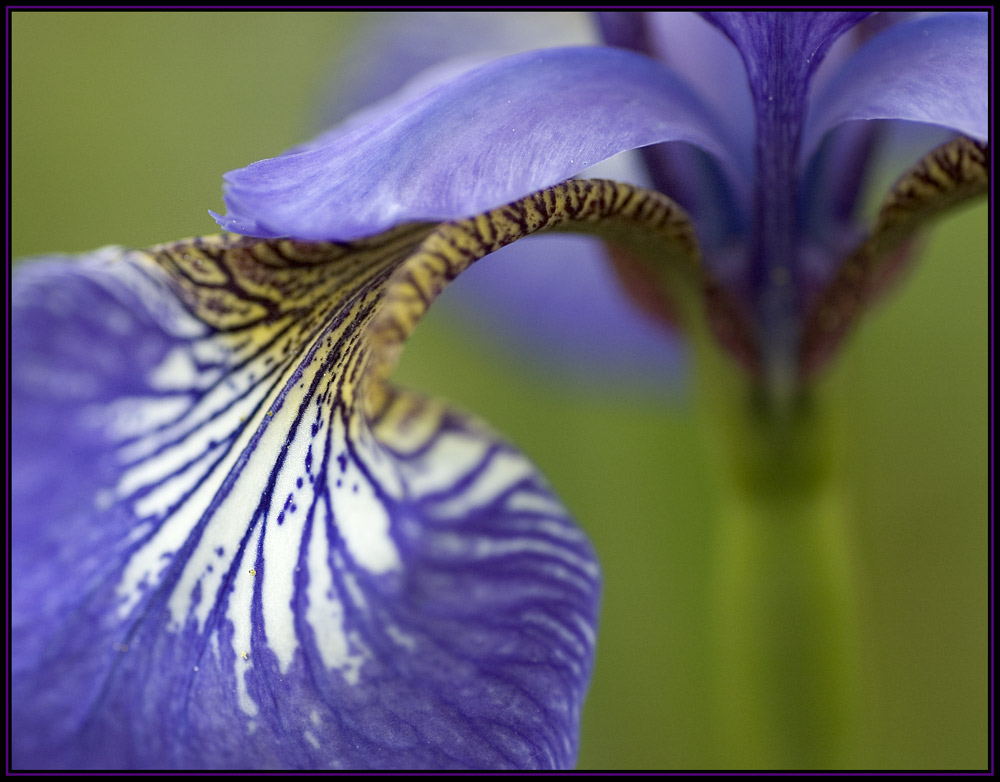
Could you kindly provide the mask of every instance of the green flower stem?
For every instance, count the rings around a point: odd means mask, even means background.
[[[719,344],[705,308],[705,280],[681,258],[669,256],[670,248],[658,247],[654,238],[647,246],[636,240],[623,246],[644,261],[650,288],[662,287],[693,343],[699,400],[715,452],[712,472],[719,482],[719,520],[716,531],[711,623],[715,634],[720,735],[717,743],[719,762],[733,768],[808,769],[847,767],[855,764],[859,663],[856,606],[847,537],[849,526],[832,380],[800,389],[791,373],[776,365],[761,384],[731,361]],[[740,325],[721,321],[725,329]]]
[[[743,768],[804,769],[842,767],[851,764],[859,676],[855,601],[847,537],[848,517],[841,476],[836,420],[825,388],[784,401],[766,397],[732,369],[719,363],[701,374],[706,382],[701,394],[714,436],[721,495],[715,545],[715,576],[712,613],[715,633],[721,757],[728,766]],[[718,357],[709,361],[724,362],[712,347],[700,345]]]

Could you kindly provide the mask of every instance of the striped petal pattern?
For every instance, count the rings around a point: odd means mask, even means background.
[[[475,420],[445,406],[385,382],[401,344],[441,288],[475,259],[530,232],[637,220],[693,258],[691,227],[667,199],[609,182],[571,182],[467,221],[401,226],[375,238],[345,244],[255,240],[231,235],[190,240],[142,251],[108,248],[81,260],[57,259],[23,266],[14,278],[13,761],[17,768],[425,768],[566,767],[574,762],[580,714],[593,660],[600,573],[589,544],[529,461]]]
[[[959,137],[934,149],[901,176],[883,200],[873,230],[839,266],[836,273],[814,302],[806,318],[800,360],[803,375],[808,377],[826,361],[856,324],[864,310],[890,283],[911,258],[908,243],[933,220],[950,209],[989,192],[989,145],[966,137]]]

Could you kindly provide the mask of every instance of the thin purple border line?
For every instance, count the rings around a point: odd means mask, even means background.
[[[6,85],[6,150],[7,204],[6,223],[8,260],[5,282],[9,303],[11,287],[11,190],[11,86],[10,75],[11,53],[11,16],[14,11],[53,11],[152,10],[259,11],[388,10],[413,10],[412,6],[387,5],[383,6],[346,5],[342,6],[270,6],[248,5],[235,6],[177,5],[172,6],[106,5],[82,6],[58,5],[8,5],[5,29],[6,59],[8,70]],[[994,295],[994,209],[993,188],[994,160],[990,155],[990,183],[988,205],[989,288],[988,379],[989,398],[988,419],[989,515],[988,519],[989,569],[988,619],[989,625],[988,648],[989,659],[988,722],[989,737],[987,770],[982,772],[966,772],[974,775],[992,774],[994,767],[994,648],[993,594],[994,578],[994,452],[994,362],[993,357]],[[9,307],[6,322],[7,352],[5,394],[6,398],[7,452],[10,456],[10,377],[11,369],[10,314]],[[521,8],[566,10],[563,6],[440,6],[421,6],[425,10],[467,8],[513,9]],[[875,772],[882,776],[927,776],[943,772]],[[10,690],[10,630],[8,609],[7,650],[7,689]],[[992,10],[993,6],[950,6],[947,10]],[[107,776],[136,772],[83,772],[80,776]],[[10,770],[10,726],[8,721],[6,753],[7,769]],[[618,772],[627,776],[663,775],[662,772]],[[749,776],[767,776],[784,775],[794,772],[744,773]],[[992,61],[994,52],[992,14],[990,18],[990,56]],[[693,772],[699,776],[733,775],[720,772]],[[576,772],[586,776],[604,776],[608,772]],[[811,772],[816,776],[838,775],[844,772]],[[7,546],[10,553],[9,503],[7,507],[8,523]],[[143,775],[166,775],[172,772],[137,772]],[[991,102],[990,113],[990,135],[993,133],[993,107]],[[413,776],[430,776],[439,774],[429,772],[409,774]],[[266,776],[285,775],[281,772],[262,772]],[[391,775],[387,772],[372,774],[377,777]],[[25,775],[36,775],[36,772],[16,772]]]

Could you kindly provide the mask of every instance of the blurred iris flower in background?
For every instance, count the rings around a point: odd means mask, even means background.
[[[244,235],[188,240],[143,251],[107,248],[80,259],[49,258],[19,268],[14,280],[13,657],[14,762],[20,767],[567,767],[576,759],[581,710],[593,663],[599,580],[595,554],[530,462],[472,418],[386,382],[402,342],[444,285],[479,257],[538,231],[597,233],[611,245],[616,273],[642,308],[683,325],[694,343],[700,381],[720,392],[719,417],[744,416],[729,444],[735,533],[759,559],[725,568],[736,603],[722,599],[723,635],[740,654],[731,704],[755,703],[774,726],[779,752],[751,756],[763,763],[835,765],[847,709],[836,699],[852,651],[840,648],[846,587],[834,534],[842,511],[829,494],[833,461],[813,410],[812,379],[866,303],[904,261],[905,240],[934,214],[987,189],[987,17],[970,13],[882,19],[852,12],[815,14],[606,15],[600,28],[611,47],[550,49],[475,65],[445,65],[302,147],[227,175],[225,229]],[[873,119],[931,124],[958,134],[918,161],[893,188],[872,226],[861,219],[859,194],[889,129]],[[641,148],[640,184],[567,179],[618,153]],[[752,618],[784,619],[814,604],[823,609],[784,645]],[[756,570],[776,564],[794,595],[777,599]],[[786,516],[806,531],[756,538],[755,525]],[[774,665],[818,678],[796,695]],[[678,30],[695,51],[675,56]],[[780,693],[776,712],[757,688]],[[698,69],[695,53],[719,71]]]

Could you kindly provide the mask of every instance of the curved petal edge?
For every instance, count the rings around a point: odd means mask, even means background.
[[[361,121],[348,121],[341,132],[325,133],[322,145],[259,162],[226,175],[226,217],[215,217],[224,228],[259,236],[349,240],[378,233],[405,222],[459,219],[492,209],[559,182],[619,152],[669,140],[688,141],[718,156],[735,176],[749,170],[749,153],[728,137],[711,110],[667,66],[633,53],[602,46],[532,51],[489,63],[400,106],[394,102]]]
[[[978,13],[946,13],[899,24],[874,37],[844,62],[812,104],[806,127],[803,150],[804,157],[811,155],[827,132],[841,123],[853,120],[888,119],[927,123],[944,127],[981,141],[989,138],[989,72],[988,17]]]

